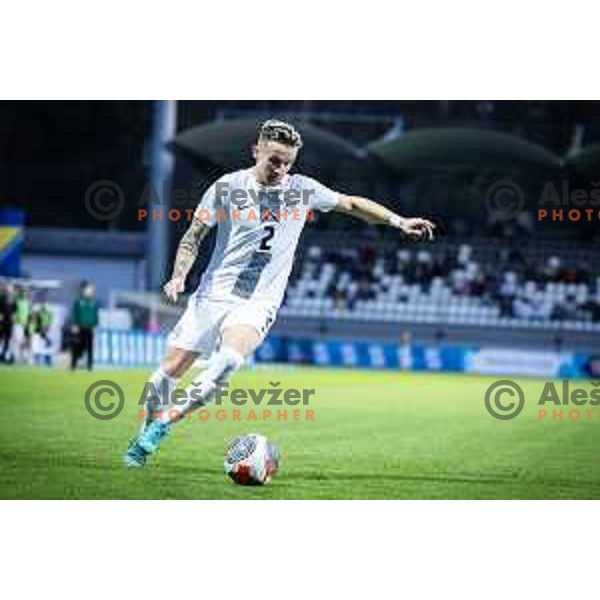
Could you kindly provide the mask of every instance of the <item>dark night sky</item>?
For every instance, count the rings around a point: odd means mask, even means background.
[[[83,203],[85,191],[92,181],[103,178],[116,180],[128,187],[127,183],[144,178],[143,155],[144,141],[149,125],[149,102],[86,102],[82,101],[56,102],[29,101],[25,102],[2,102],[0,106],[0,124],[2,136],[0,151],[2,202],[27,208],[30,224],[56,226],[97,226],[86,212]]]

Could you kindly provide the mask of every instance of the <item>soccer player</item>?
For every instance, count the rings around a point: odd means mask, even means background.
[[[434,224],[426,219],[401,217],[372,200],[338,193],[303,175],[290,173],[302,145],[301,134],[291,124],[269,119],[260,126],[257,144],[253,147],[254,167],[224,175],[209,188],[196,210],[192,223],[180,242],[170,280],[164,287],[165,295],[173,302],[183,292],[186,278],[196,259],[200,245],[211,227],[218,225],[215,249],[197,291],[190,297],[186,310],[168,338],[168,349],[160,367],[149,380],[156,390],[174,390],[177,381],[200,356],[209,359],[199,380],[188,387],[185,402],[169,410],[161,410],[156,399],[146,401],[146,418],[141,432],[130,444],[124,460],[128,466],[143,466],[175,423],[190,411],[210,401],[216,387],[242,366],[245,360],[261,343],[275,320],[292,267],[295,251],[306,220],[311,220],[315,210],[327,212],[332,210],[357,217],[371,224],[386,224],[411,237],[433,239]]]

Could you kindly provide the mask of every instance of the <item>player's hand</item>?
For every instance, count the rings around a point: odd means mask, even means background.
[[[400,228],[405,234],[414,239],[424,239],[433,240],[434,234],[435,224],[427,219],[419,218],[404,218]]]
[[[71,331],[74,335],[75,334],[79,333],[79,327],[76,325],[72,325],[71,327]]]
[[[174,277],[164,286],[163,290],[168,299],[173,302],[176,302],[179,295],[184,292],[185,286],[185,278],[181,277]]]

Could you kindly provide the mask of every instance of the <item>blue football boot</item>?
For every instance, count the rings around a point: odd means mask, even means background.
[[[136,438],[131,441],[124,459],[127,467],[141,467],[145,465],[149,456],[153,454],[158,450],[163,439],[170,432],[170,427],[168,423],[164,423],[160,420],[156,420],[151,422],[145,430]]]

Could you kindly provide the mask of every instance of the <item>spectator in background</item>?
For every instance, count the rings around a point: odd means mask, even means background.
[[[367,301],[375,299],[376,295],[374,291],[368,278],[364,277],[359,280],[359,281],[357,286],[348,300],[348,307],[353,310],[357,301]]]
[[[590,312],[591,320],[596,323],[600,322],[600,294],[594,298],[590,299],[587,304],[587,306]]]
[[[95,296],[95,286],[85,281],[80,284],[80,293],[78,297],[74,302],[72,312],[72,331],[73,337],[71,343],[71,369],[75,371],[78,361],[85,352],[87,359],[87,369],[92,371],[93,365],[94,330],[98,324],[98,306]]]
[[[348,299],[345,292],[337,288],[333,290],[332,296],[334,301],[334,307],[337,309],[344,309],[348,307]]]
[[[15,295],[13,286],[9,284],[0,289],[0,362],[10,363],[14,361],[14,356],[12,353],[11,341],[13,333],[14,315],[16,311]]]
[[[406,330],[402,332],[400,340],[400,344],[398,348],[398,353],[400,364],[400,368],[404,370],[411,370],[413,365],[412,364],[412,336],[410,331]]]
[[[30,325],[30,329],[32,360],[33,364],[41,364],[52,365],[54,355],[52,342],[50,338],[50,331],[53,321],[53,314],[47,302],[45,300],[39,305],[34,307],[31,314]]]
[[[49,337],[49,332],[54,320],[53,313],[45,299],[40,307],[38,314],[38,320],[36,329],[38,333],[47,345],[51,345],[51,341]]]
[[[18,287],[16,291],[15,309],[12,336],[11,342],[12,348],[11,352],[14,357],[15,362],[19,363],[28,362],[30,346],[30,338],[28,335],[28,326],[30,317],[31,307],[28,291],[24,288]]]
[[[555,256],[548,257],[548,259],[544,268],[544,275],[547,281],[558,281],[561,270],[561,262],[559,257]]]

